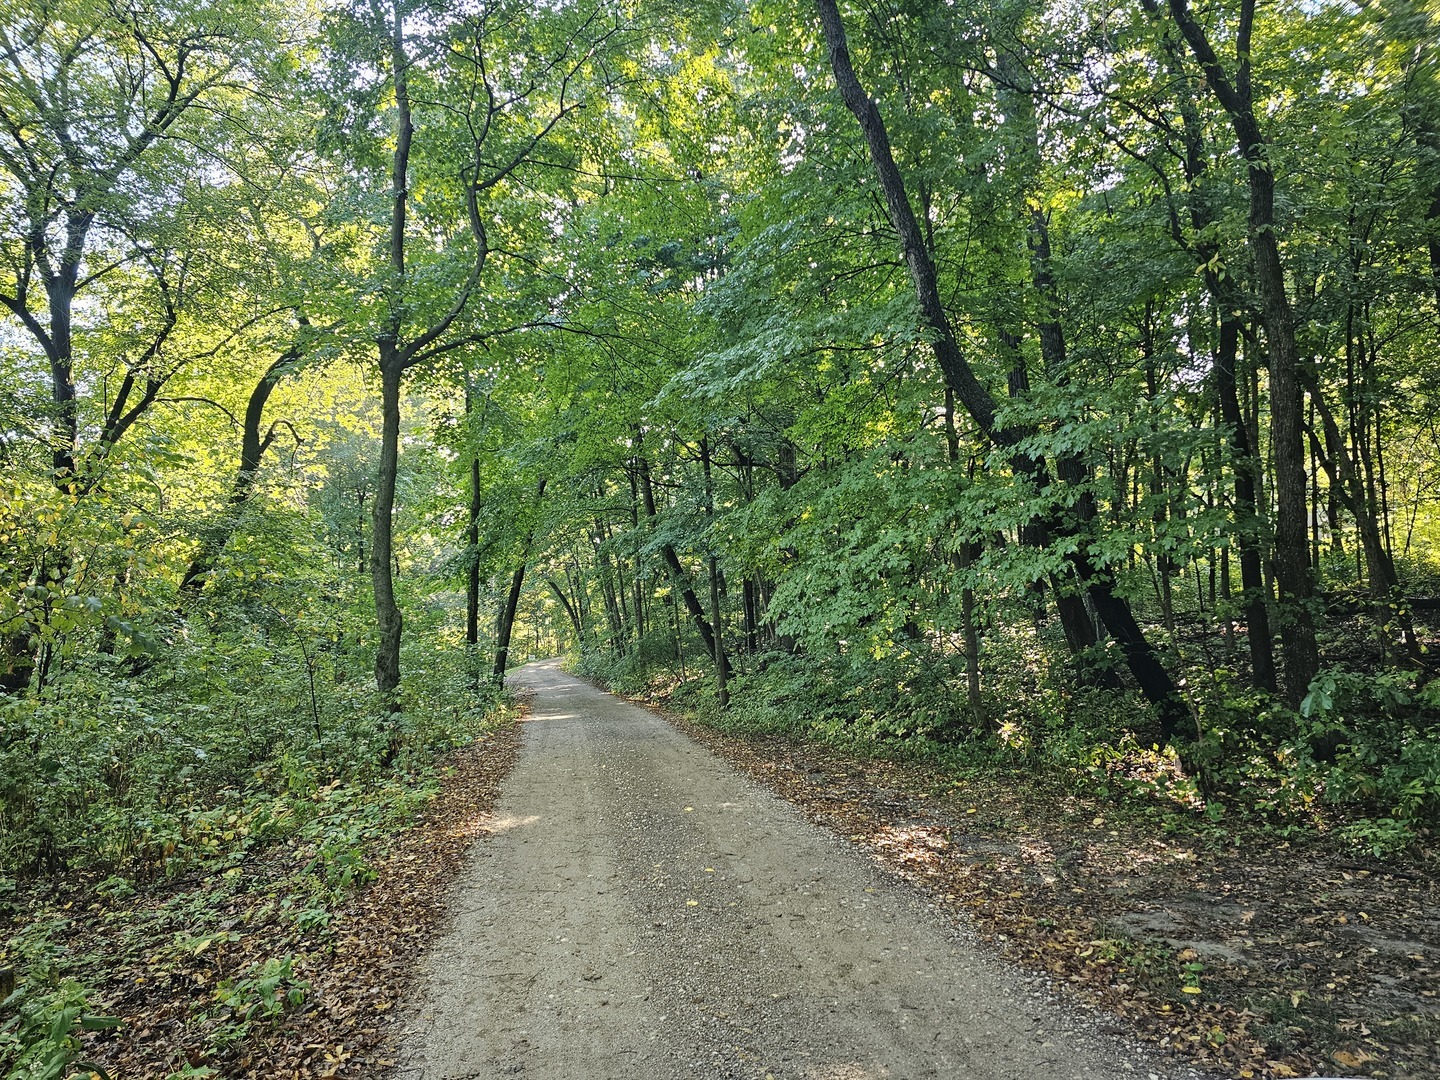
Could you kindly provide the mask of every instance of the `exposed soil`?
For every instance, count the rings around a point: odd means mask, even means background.
[[[961,779],[924,764],[863,759],[810,744],[730,737],[671,716],[672,722],[894,871],[969,920],[1008,955],[1073,987],[1115,1018],[1118,1027],[1238,1077],[1293,1077],[1313,1074],[1405,1078],[1440,1077],[1440,864],[1432,850],[1402,861],[1362,857],[1320,837],[1284,841],[1258,831],[1219,827],[1166,836],[1161,818],[1137,820],[1101,800],[1042,789],[1029,780]]]
[[[505,784],[492,821],[451,896],[452,923],[427,960],[428,992],[415,1007],[397,1075],[408,1078],[500,1077],[648,1080],[688,1077],[837,1080],[938,1077],[1070,1080],[1197,1075],[1155,1051],[1099,1030],[1094,1015],[1069,1008],[1038,978],[1020,977],[953,916],[744,776],[653,714],[564,675],[552,662],[526,667],[519,677],[537,691],[520,759]]]

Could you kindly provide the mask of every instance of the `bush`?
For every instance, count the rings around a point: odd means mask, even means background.
[[[99,1067],[83,1059],[81,1032],[102,1030],[119,1026],[119,1019],[91,1014],[86,993],[79,983],[72,980],[50,982],[41,975],[20,986],[0,1004],[0,1068],[5,1069],[5,1080],[62,1080],[78,1073],[104,1073]]]
[[[1376,852],[1405,846],[1416,830],[1440,824],[1440,679],[1421,685],[1410,672],[1365,675],[1333,669],[1318,675],[1301,705],[1297,734],[1291,748],[1299,768],[1320,778],[1327,801],[1354,805],[1377,819],[1350,827],[1351,835]]]
[[[427,675],[407,690],[405,711],[391,713],[362,682],[342,677],[344,659],[324,650],[328,639],[318,636],[300,647],[288,631],[277,635],[261,623],[236,623],[221,633],[200,625],[187,626],[159,665],[136,676],[119,659],[100,653],[72,662],[38,694],[0,697],[0,873],[23,874],[74,869],[148,877],[175,873],[194,862],[212,862],[270,839],[291,835],[303,825],[317,792],[346,789],[356,804],[399,805],[407,800],[406,788],[421,783],[435,754],[475,737],[500,699],[498,687],[472,687],[456,649],[426,657]]]

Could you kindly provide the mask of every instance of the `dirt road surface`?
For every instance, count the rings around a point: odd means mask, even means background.
[[[772,1080],[895,1080],[940,1077],[962,1080],[1106,1080],[1194,1075],[1096,1031],[1096,1020],[1058,1006],[1040,985],[1011,972],[966,933],[947,923],[910,890],[645,709],[628,704],[542,662],[513,673],[512,682],[536,691],[520,759],[503,790],[489,836],[478,842],[452,897],[450,927],[423,964],[424,999],[411,1016],[397,1076],[408,1080],[520,1077],[530,1080],[671,1080],[678,1077]]]

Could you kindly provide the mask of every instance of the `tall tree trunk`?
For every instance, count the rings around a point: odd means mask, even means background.
[[[466,614],[466,644],[472,648],[478,645],[479,636],[480,582],[479,547],[479,519],[482,507],[480,481],[480,462],[478,457],[472,457],[469,466],[470,494],[466,539],[467,545]]]
[[[1276,232],[1274,174],[1268,146],[1255,115],[1251,79],[1251,42],[1256,0],[1242,0],[1236,42],[1237,62],[1233,79],[1219,60],[1204,31],[1191,14],[1187,0],[1168,0],[1170,13],[1205,73],[1207,86],[1230,119],[1240,155],[1246,161],[1249,190],[1248,234],[1267,346],[1271,409],[1271,440],[1276,500],[1275,573],[1280,593],[1279,623],[1287,702],[1297,707],[1319,669],[1318,646],[1311,607],[1315,589],[1307,549],[1307,480],[1305,472],[1304,397],[1300,387],[1299,350]]]
[[[1241,598],[1252,662],[1252,682],[1257,688],[1275,692],[1277,684],[1260,542],[1262,526],[1257,510],[1256,475],[1259,463],[1249,443],[1248,428],[1241,411],[1237,390],[1236,366],[1239,352],[1240,325],[1233,317],[1222,315],[1214,360],[1217,394],[1222,420],[1226,427],[1235,461],[1233,484],[1242,591]]]
[[[50,323],[50,358],[54,412],[52,419],[50,437],[54,483],[63,491],[73,491],[76,481],[76,454],[78,439],[78,408],[73,372],[73,328],[72,315],[79,265],[79,250],[75,250],[73,260],[67,259],[57,276],[47,283]]]
[[[508,665],[508,656],[514,622],[517,613],[527,567],[535,537],[535,531],[532,526],[527,531],[523,540],[519,563],[512,576],[510,588],[498,616],[495,659],[492,673],[497,683],[502,681]],[[543,499],[549,478],[541,476],[536,484],[536,496],[537,506]]]
[[[729,701],[729,692],[728,685],[731,669],[730,663],[724,648],[720,594],[720,580],[717,557],[712,554],[707,559],[709,582],[711,622],[714,628],[714,646],[719,659],[715,664],[715,672],[717,700],[721,709],[728,707]]]
[[[1054,277],[1048,217],[1037,207],[1031,207],[1027,241],[1030,246],[1033,288],[1039,299],[1042,313],[1038,326],[1042,355],[1048,376],[1058,386],[1066,386],[1067,350],[1063,329],[1059,319],[1059,297]],[[1077,676],[1082,684],[1115,690],[1121,686],[1118,676],[1106,666],[1096,664],[1091,652],[1099,641],[1082,593],[1061,581],[1053,581],[1057,607],[1077,668]],[[1082,492],[1074,501],[1069,529],[1055,513],[1047,524],[1047,532],[1057,534],[1087,531],[1096,514],[1094,496],[1086,487],[1090,472],[1079,453],[1061,454],[1056,463],[1057,474],[1062,483]],[[1033,110],[1033,100],[1026,94],[1027,131],[1038,161],[1038,131]]]
[[[1229,428],[1229,440],[1234,458],[1235,519],[1242,574],[1242,601],[1252,661],[1252,686],[1273,693],[1278,689],[1270,615],[1272,600],[1264,558],[1268,530],[1260,514],[1263,465],[1258,453],[1258,415],[1247,415],[1239,400],[1237,372],[1241,326],[1234,313],[1248,306],[1230,278],[1222,279],[1216,268],[1219,242],[1208,238],[1217,214],[1203,194],[1200,178],[1209,167],[1202,117],[1187,89],[1176,95],[1176,104],[1181,113],[1184,144],[1184,172],[1190,190],[1187,199],[1193,241],[1184,234],[1177,211],[1171,210],[1170,228],[1177,245],[1191,252],[1220,314],[1219,334],[1213,362],[1221,422]],[[1183,85],[1185,70],[1183,47],[1167,34],[1162,40],[1167,66],[1177,82]],[[1150,15],[1160,16],[1159,0],[1141,0]]]
[[[588,584],[584,572],[578,565],[578,560],[574,568],[567,567],[565,577],[581,627],[580,647],[584,650],[595,638],[595,632],[591,624],[590,607],[588,603]]]
[[[731,672],[730,663],[724,647],[723,624],[720,600],[720,578],[717,555],[712,550],[707,558],[710,599],[710,616],[714,634],[713,657],[715,664],[717,699],[721,708],[727,708],[729,701],[728,683]],[[704,483],[704,508],[708,521],[713,525],[715,511],[712,478],[712,465],[708,437],[702,437],[700,441],[700,454]]]
[[[633,467],[627,470],[630,487],[630,509],[633,543],[633,560],[635,569],[631,582],[631,589],[633,600],[635,635],[638,649],[646,634],[645,597],[641,551],[639,498],[636,471]]]
[[[860,124],[915,289],[919,310],[944,376],[980,431],[1010,453],[1021,433],[997,428],[995,401],[965,360],[941,300],[935,267],[926,250],[901,176],[893,158],[888,135],[874,100],[867,95],[854,72],[836,0],[816,0],[841,98]],[[1150,646],[1126,602],[1113,594],[1109,573],[1095,566],[1084,543],[1079,543],[1067,557],[1070,567],[1087,589],[1096,610],[1111,635],[1116,639],[1145,698],[1155,706],[1164,740],[1174,743],[1191,727],[1191,715],[1175,683]]]
[[[1425,222],[1431,232],[1428,244],[1430,271],[1437,310],[1440,311],[1440,185],[1436,185],[1433,191],[1433,197],[1425,215]],[[1440,157],[1440,137],[1437,136],[1435,153]]]
[[[1377,631],[1388,642],[1389,627],[1400,629],[1403,650],[1414,664],[1425,666],[1429,661],[1422,649],[1411,619],[1405,608],[1396,568],[1367,495],[1364,483],[1346,446],[1338,423],[1314,376],[1307,374],[1305,379],[1324,433],[1324,443],[1312,438],[1314,452],[1329,477],[1332,491],[1337,492],[1356,522],[1367,565],[1367,574]]]
[[[500,610],[497,621],[496,650],[492,673],[494,680],[498,683],[502,682],[508,665],[508,657],[513,628],[523,587],[526,570],[526,562],[522,560],[512,575],[510,587]]]
[[[687,612],[690,616],[712,661],[724,669],[727,680],[734,673],[728,658],[717,642],[717,636],[695,592],[690,576],[686,571],[674,546],[667,541],[661,545],[661,554],[675,588],[679,590]],[[648,460],[642,455],[636,458],[643,506],[648,520],[653,522],[657,517],[657,512]]]
[[[466,538],[466,599],[465,638],[467,646],[473,650],[479,643],[480,576],[479,555],[479,521],[482,509],[480,462],[478,453],[471,456],[469,463],[469,499]],[[464,400],[465,414],[468,420],[474,409],[473,391],[467,373]]]
[[[743,598],[743,625],[744,645],[746,653],[752,656],[759,652],[759,629],[758,584],[752,576],[747,575],[743,580],[742,590]]]
[[[625,656],[624,629],[620,614],[609,555],[604,546],[604,539],[600,522],[596,521],[593,525],[591,536],[592,545],[594,549],[603,605],[605,610],[610,637],[611,650],[618,656]]]
[[[402,369],[393,355],[393,346],[382,341],[380,366],[382,381],[382,422],[381,445],[372,515],[370,565],[379,637],[374,667],[377,690],[383,695],[391,695],[398,686],[400,678],[400,652],[403,618],[395,600],[393,564],[393,520],[397,473]]]
[[[409,59],[405,52],[402,14],[397,4],[392,13],[390,73],[395,99],[394,133],[396,142],[392,153],[388,260],[391,277],[385,324],[376,340],[382,387],[382,432],[375,501],[372,510],[371,571],[379,637],[374,668],[377,688],[381,695],[392,696],[399,683],[403,618],[394,598],[393,517],[398,463],[401,383],[407,360],[401,345],[402,304],[399,294],[405,275],[405,246],[408,209],[408,167],[414,132],[408,89]]]
[[[980,662],[980,637],[976,613],[976,602],[974,590],[966,579],[961,588],[961,610],[966,669],[967,702],[977,722],[983,722],[984,716]],[[958,468],[960,457],[958,433],[955,421],[956,400],[953,390],[947,385],[945,392],[945,423],[947,458],[952,468]],[[962,574],[966,574],[979,553],[978,546],[967,539],[962,540],[952,559],[953,567]],[[973,458],[968,478],[973,478]]]

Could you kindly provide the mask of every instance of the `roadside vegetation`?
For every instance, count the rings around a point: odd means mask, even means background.
[[[0,809],[5,846],[0,871],[0,968],[6,973],[6,1018],[0,1030],[0,1058],[12,1078],[65,1077],[91,1069],[126,1076],[262,1075],[279,1059],[313,1057],[287,1045],[299,1017],[317,1018],[316,986],[334,993],[337,936],[355,938],[356,903],[404,832],[427,818],[455,748],[479,743],[482,752],[512,714],[502,694],[429,657],[429,678],[397,714],[380,707],[343,656],[328,656],[316,674],[283,630],[272,643],[263,626],[236,627],[242,613],[231,611],[230,633],[158,648],[150,672],[136,676],[111,657],[56,678],[39,701],[9,700]],[[374,950],[350,940],[343,963],[362,963]],[[346,1041],[346,1030],[309,1032],[329,1049]],[[340,987],[368,1006],[370,987]]]
[[[172,1067],[242,1073],[256,1038],[283,1017],[312,1016],[315,947],[406,823],[425,811],[445,762],[507,715],[497,682],[520,659],[565,653],[609,686],[663,696],[721,733],[1081,798],[1090,820],[1122,813],[1138,830],[1267,848],[1312,845],[1398,879],[1432,882],[1440,805],[1440,371],[1440,36],[1432,4],[1088,3],[767,3],[257,0],[0,0],[0,916],[0,1069],[11,1079],[64,1075],[114,1034],[116,955],[207,987],[191,1019],[214,1038]],[[1434,920],[1415,913],[1385,932],[1434,969]],[[1293,1038],[1281,997],[1251,1027]],[[243,920],[290,929],[253,950]]]

